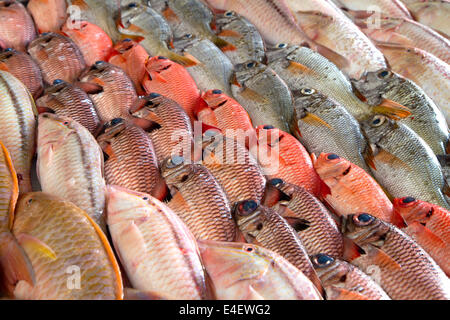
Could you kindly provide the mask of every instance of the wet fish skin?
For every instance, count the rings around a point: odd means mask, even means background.
[[[5,50],[7,48],[12,48],[22,52],[26,52],[27,46],[35,39],[37,35],[34,22],[31,16],[24,6],[24,5],[14,0],[4,0],[0,2],[0,42]]]
[[[365,161],[363,154],[368,147],[367,143],[360,129],[359,123],[356,120],[345,108],[328,97],[319,92],[314,89],[304,88],[298,92],[294,91],[294,118],[291,126],[291,130],[298,139],[307,149],[311,153],[318,155],[322,153],[335,153],[355,164],[369,173],[371,172]]]
[[[30,0],[27,5],[27,9],[33,18],[36,25],[37,30],[39,33],[52,32],[58,32],[61,28],[67,18],[67,2],[64,0],[52,0],[48,1],[36,0]]]
[[[448,279],[432,258],[409,237],[396,227],[365,213],[347,215],[342,228],[344,235],[354,241],[365,252],[353,258],[350,262],[366,273],[371,273],[372,280],[378,278],[378,282],[388,295],[395,300],[412,300],[421,299],[448,300],[450,295]]]
[[[143,292],[151,292],[169,299],[183,299],[192,300],[205,299],[207,295],[204,270],[200,258],[199,250],[195,239],[177,215],[163,203],[145,193],[140,193],[115,186],[108,186],[107,197],[108,208],[107,213],[107,221],[114,245],[133,287]]]
[[[355,266],[343,260],[337,260],[325,254],[318,254],[311,257],[311,260],[323,284],[326,294],[328,300],[346,300],[350,297],[351,300],[358,300],[362,299],[373,300],[391,300],[381,287],[377,283]],[[348,291],[349,296],[346,295]]]
[[[216,299],[221,300],[259,300],[263,299],[302,300],[323,300],[316,288],[308,278],[299,270],[279,255],[260,246],[249,244],[200,240],[198,242],[203,262],[207,273],[212,280]]]
[[[443,194],[446,183],[438,160],[432,150],[419,136],[406,126],[382,116],[377,115],[372,118],[362,123],[362,128],[366,135],[372,148],[374,166],[372,171],[374,176],[377,180],[387,191],[391,196],[396,198],[407,196],[412,196],[418,199],[436,204],[446,208],[450,207]]]
[[[0,129],[0,139],[9,151],[17,174],[20,192],[22,193],[31,191],[31,180],[30,176],[31,164],[35,149],[35,133],[36,123],[35,114],[37,114],[32,97],[24,85],[19,80],[9,73],[0,70],[0,104],[2,105],[1,116],[4,120]]]
[[[183,221],[197,239],[224,241],[233,241],[236,237],[236,226],[232,216],[229,201],[224,191],[217,180],[214,177],[205,167],[199,164],[190,163],[188,160],[178,156],[167,158],[161,166],[162,175],[171,191],[172,198],[168,205]]]
[[[361,13],[365,11],[369,10],[369,12],[376,12],[390,17],[407,18],[411,19],[412,18],[410,13],[403,2],[399,0],[370,0],[366,1],[352,0],[330,0],[338,6],[346,11],[349,11],[352,15]]]
[[[122,280],[119,267],[106,237],[96,224],[85,212],[74,205],[57,197],[40,192],[26,193],[18,201],[15,220],[12,231],[25,251],[31,262],[36,275],[36,284],[32,286],[21,280],[17,284],[14,292],[16,299],[84,300],[102,299],[111,300],[116,299],[121,300],[123,296]],[[80,290],[70,289],[68,275],[74,274],[75,270],[80,270]],[[75,282],[70,283],[75,286]]]
[[[106,233],[106,226],[104,213],[105,205],[105,182],[103,176],[103,155],[101,149],[92,135],[85,127],[68,117],[48,113],[44,113],[39,116],[38,123],[37,152],[37,166],[38,176],[42,191],[54,195],[71,202],[87,213],[100,227]]]
[[[411,115],[406,118],[400,120],[400,122],[406,125],[419,135],[430,147],[436,155],[445,154],[445,150],[448,140],[448,127],[444,115],[430,98],[426,95],[424,91],[413,82],[399,75],[388,70],[379,70],[381,71],[367,73],[358,81],[353,82],[358,91],[366,98],[368,103],[372,105],[377,105],[385,98],[395,101],[406,107],[411,111]]]
[[[235,66],[235,74],[236,80],[239,86],[232,84],[231,89],[236,100],[245,108],[249,115],[254,126],[267,125],[271,125],[285,132],[289,132],[289,127],[293,114],[293,100],[291,92],[285,82],[277,75],[273,69],[255,61],[250,61]]]
[[[426,0],[422,1],[412,0],[401,0],[407,7],[411,13],[415,20],[436,30],[442,34],[448,37],[450,34],[450,29],[448,26],[448,18],[450,11],[450,5],[448,1],[436,0]]]

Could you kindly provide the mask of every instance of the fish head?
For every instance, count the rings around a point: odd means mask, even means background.
[[[174,38],[173,43],[173,45],[176,50],[183,51],[188,48],[193,46],[199,42],[201,41],[201,39],[196,37],[193,33],[187,33],[183,35],[184,36]]]
[[[119,41],[114,45],[113,49],[121,54],[123,54],[126,52],[131,50],[139,44],[135,41],[129,38],[127,38]]]
[[[322,105],[325,101],[329,99],[329,98],[313,88],[305,87],[298,90],[293,91],[294,99],[294,104],[295,114],[298,120],[306,116],[306,112],[313,112]]]
[[[174,156],[169,157],[162,162],[161,167],[161,172],[162,176],[165,180],[168,186],[174,186],[179,188],[185,182],[194,174],[193,164],[188,164],[186,160],[182,157],[177,155],[172,155]]]
[[[161,73],[166,70],[170,69],[176,65],[176,63],[163,56],[154,56],[149,59],[146,65],[146,69],[150,74],[153,72]]]
[[[381,140],[390,131],[394,128],[396,124],[395,121],[390,119],[383,115],[377,114],[372,116],[361,122],[361,128],[366,137],[372,145]]]
[[[39,147],[49,144],[55,145],[59,144],[63,144],[69,135],[75,133],[79,129],[81,125],[74,120],[68,117],[55,114],[51,113],[41,113],[38,118],[38,143]]]
[[[221,14],[216,15],[216,17],[215,22],[217,26],[223,26],[228,24],[235,20],[239,19],[241,17],[234,11],[229,10]]]
[[[269,46],[266,50],[267,63],[269,64],[279,60],[288,60],[288,56],[300,47],[286,43],[279,43],[273,46]]]
[[[125,29],[129,28],[132,22],[130,21],[137,17],[144,12],[145,8],[146,8],[143,4],[138,1],[128,1],[128,3],[121,3],[120,14],[119,20],[120,22],[117,27],[118,27],[119,32]]]
[[[228,103],[233,101],[233,99],[228,96],[220,90],[219,89],[216,89],[212,90],[207,90],[209,91],[203,93],[202,95],[202,99],[207,103],[210,108],[215,109],[216,109]]]
[[[259,74],[265,71],[268,68],[265,65],[256,61],[251,61],[251,60],[244,63],[239,64],[235,65],[235,77],[237,82],[241,85],[245,84],[245,82]]]
[[[258,202],[253,200],[245,200],[236,203],[234,207],[234,217],[236,221],[238,226],[248,243],[253,243],[257,237],[259,233],[263,230],[266,219],[266,210],[272,210],[264,206],[260,206]]]
[[[335,259],[327,254],[320,253],[309,257],[316,272],[320,278],[323,286],[332,285],[341,282],[345,277],[349,270],[348,266],[341,261]]]
[[[399,213],[408,225],[415,222],[426,224],[433,213],[435,206],[429,203],[416,199],[412,197],[408,196],[409,197],[397,198],[393,200],[394,209]]]
[[[342,220],[341,229],[343,234],[348,238],[354,241],[358,245],[362,247],[366,245],[370,245],[381,246],[384,242],[387,233],[390,229],[389,225],[381,220],[367,213],[359,213],[355,214],[350,214],[346,216],[342,216]]]
[[[16,56],[21,54],[20,52],[12,48],[7,48],[0,52],[0,62],[6,62],[10,59]],[[0,48],[1,50],[1,46]]]
[[[30,193],[21,194],[17,202],[16,209],[16,215],[33,215],[44,210],[49,210],[49,206],[50,206],[55,202],[63,202],[64,200],[54,195],[42,192],[28,192]],[[28,221],[36,225],[40,223],[39,219],[28,219]],[[14,226],[17,227],[17,225]]]
[[[363,74],[359,80],[351,79],[351,81],[354,87],[367,101],[368,105],[376,105],[380,104],[383,98],[383,94],[388,91],[395,82],[396,78],[400,76],[388,69],[382,69],[375,72],[367,72]]]
[[[314,162],[314,167],[316,171],[322,180],[333,178],[337,179],[343,175],[343,173],[347,171],[352,164],[351,162],[333,153],[321,153]]]
[[[97,141],[103,151],[107,151],[106,150],[113,140],[114,139],[126,129],[127,125],[126,121],[124,119],[120,118],[115,118],[108,122],[104,124],[104,125],[99,136],[97,137]]]
[[[52,85],[47,88],[46,87],[45,94],[48,95],[56,96],[59,94],[66,88],[74,86],[65,81],[60,79],[57,79],[53,81]]]
[[[226,10],[226,7],[228,0],[205,0],[206,4],[215,9],[220,10]]]

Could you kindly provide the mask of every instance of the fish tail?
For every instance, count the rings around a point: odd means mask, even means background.
[[[168,54],[168,58],[173,61],[185,67],[189,67],[197,65],[198,63],[199,62],[192,58],[194,57],[184,56],[180,55],[173,52],[171,52]]]
[[[228,42],[217,36],[215,38],[214,36],[213,42],[217,47],[223,51],[232,51],[236,50],[236,47],[232,44]]]

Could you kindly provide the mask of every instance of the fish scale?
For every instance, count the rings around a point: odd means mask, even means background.
[[[25,52],[27,47],[32,40],[36,38],[36,32],[34,22],[32,18],[24,6],[19,2],[11,0],[7,0],[0,3],[0,43],[3,43],[4,48],[13,48],[19,51]]]

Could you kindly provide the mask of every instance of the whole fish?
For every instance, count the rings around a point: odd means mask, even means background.
[[[269,206],[273,209],[287,221],[297,233],[301,240],[308,254],[312,255],[320,253],[325,253],[335,258],[342,258],[343,252],[343,238],[331,214],[321,202],[303,188],[283,181],[282,179],[273,179],[268,182],[264,200],[264,204]]]
[[[249,62],[235,66],[235,82],[231,87],[234,97],[245,109],[248,113],[254,126],[267,125],[271,125],[285,132],[289,132],[289,127],[293,114],[293,100],[291,92],[285,82],[277,75],[273,69],[255,61],[247,61]]]
[[[444,208],[410,197],[398,198],[393,200],[394,208],[404,219],[409,227],[402,230],[413,238],[436,262],[449,277],[450,274],[450,260],[449,251],[450,243],[450,235],[448,227],[450,220],[450,212]]]
[[[350,214],[345,218],[342,229],[345,236],[354,241],[361,249],[350,258],[352,263],[369,275],[379,284],[393,300],[450,300],[450,291],[449,280],[444,273],[426,252],[408,236],[394,226],[366,213]]]
[[[423,50],[416,48],[391,45],[378,45],[386,57],[393,71],[411,80],[423,90],[443,112],[448,124],[450,121],[450,112],[448,102],[450,98],[450,66],[446,63],[433,55]]]
[[[376,14],[381,14],[389,17],[402,18],[407,18],[412,19],[411,15],[404,3],[404,1],[396,0],[367,0],[363,1],[357,0],[330,0],[333,2],[339,7],[357,18],[362,15],[373,13],[375,14],[372,18],[377,18]]]
[[[390,300],[389,296],[384,291],[377,283],[355,266],[342,260],[337,260],[330,256],[325,254],[318,254],[311,257],[311,260],[315,269],[321,280],[326,293],[327,300]]]
[[[109,63],[102,61],[97,61],[80,79],[77,85],[83,89],[90,97],[94,103],[99,117],[102,122],[108,122],[115,118],[125,118],[129,117],[129,110],[136,102],[138,97],[133,83],[124,70]]]
[[[243,17],[232,11],[228,11],[223,14],[216,16],[215,24],[217,29],[218,36],[236,47],[236,50],[223,51],[234,65],[244,63],[247,61],[251,60],[259,62],[263,62],[265,55],[265,47],[264,42],[256,27]]]
[[[289,134],[271,126],[259,126],[256,130],[257,138],[257,142],[250,145],[250,151],[258,161],[264,173],[269,179],[280,178],[287,182],[303,187],[309,192],[315,195],[319,195],[320,184],[320,180],[314,169],[309,153],[301,143],[294,137]]]
[[[285,259],[274,252],[257,245],[238,243],[199,240],[198,243],[203,263],[207,273],[212,281],[215,295],[218,300],[260,300],[264,299],[271,300],[323,300],[315,285],[299,270]]]
[[[9,72],[22,82],[27,88],[31,95],[36,99],[42,94],[43,90],[43,84],[42,75],[40,70],[38,66],[28,54],[15,50],[11,48],[7,48],[7,49],[0,53],[0,70]]]
[[[371,162],[373,163],[372,170],[374,176],[390,195],[395,198],[408,196],[412,196],[418,199],[439,205],[448,209],[450,206],[447,202],[443,193],[449,194],[447,185],[438,160],[429,146],[415,133],[410,129],[401,123],[397,123],[383,116],[376,115],[372,118],[362,123],[362,128],[366,135],[372,148]]]
[[[78,21],[75,26],[69,26],[65,23],[61,30],[63,34],[72,39],[82,53],[87,67],[93,65],[96,61],[107,60],[112,51],[113,43],[107,34],[99,27],[87,21]]]
[[[202,163],[217,180],[225,192],[231,204],[248,199],[253,199],[260,202],[264,194],[266,180],[262,171],[257,161],[253,156],[246,148],[243,140],[229,138],[220,134],[209,135],[206,131],[203,140],[203,152]]]
[[[352,84],[346,76],[332,63],[321,55],[306,47],[290,46],[284,43],[281,43],[274,47],[268,49],[266,53],[268,60],[268,66],[274,70],[286,83],[291,91],[297,92],[304,88],[314,89],[329,97],[344,107],[354,117],[358,120],[363,119],[374,112],[386,114],[392,117],[399,118],[408,116],[410,114],[407,108],[388,100],[383,100],[380,105],[372,107],[360,100],[353,91]]]
[[[363,155],[368,146],[366,141],[360,129],[359,123],[355,119],[345,108],[328,97],[313,89],[309,88],[303,88],[299,92],[295,92],[294,105],[294,118],[291,126],[291,130],[294,134],[310,153],[317,155],[324,153],[333,153],[338,154],[363,169],[369,173],[371,172],[366,163]]]
[[[315,169],[322,180],[330,190],[323,188],[321,196],[339,216],[345,216],[353,212],[360,212],[365,211],[385,221],[398,225],[402,225],[402,221],[395,212],[391,202],[378,183],[365,171],[351,162],[332,153],[322,153],[313,161]]]
[[[358,90],[367,100],[368,104],[375,105],[384,99],[389,99],[399,103],[407,108],[411,111],[411,115],[406,118],[400,120],[400,122],[406,125],[421,137],[430,147],[436,155],[445,154],[445,150],[448,140],[448,127],[444,116],[432,100],[427,96],[423,90],[414,83],[407,79],[395,74],[388,70],[382,70],[374,73],[372,72],[366,74],[358,81],[354,82],[354,85]]]
[[[172,41],[172,32],[168,24],[161,15],[147,5],[131,2],[121,11],[121,21],[118,27],[119,32],[127,36],[140,37],[140,45],[142,45],[151,56],[157,56],[161,55],[167,57],[175,62],[185,66],[191,66],[197,63],[185,56],[181,56],[171,51],[168,46]]]
[[[196,83],[199,89],[205,92],[211,89],[219,89],[231,96],[230,82],[233,74],[233,65],[227,56],[217,47],[210,40],[206,39],[196,38],[190,34],[187,35],[173,43],[177,51],[186,55],[193,56],[199,63],[191,67],[187,68],[187,70]]]
[[[401,0],[407,7],[411,13],[415,20],[422,24],[426,25],[436,30],[447,37],[450,36],[450,28],[448,25],[448,17],[450,14],[450,2],[446,0]]]
[[[24,281],[19,281],[15,287],[14,294],[16,299],[83,300],[121,300],[123,296],[122,278],[117,261],[105,235],[91,218],[82,210],[70,202],[51,195],[40,192],[24,194],[18,201],[14,223],[13,232],[32,263],[36,278],[36,284],[33,286]]]
[[[14,213],[19,193],[18,180],[9,152],[0,139],[0,265],[2,272],[2,287],[3,291],[8,291],[11,296],[15,283],[21,280],[26,281],[31,285],[34,285],[34,273],[31,265],[25,253],[11,232],[12,225],[14,220]]]
[[[24,6],[20,3],[14,0],[2,0],[0,3],[0,43],[4,49],[8,48],[12,48],[20,51],[25,52],[30,42],[35,39],[37,35],[36,32],[35,25],[31,16]]]
[[[146,72],[145,66],[150,57],[146,50],[138,43],[130,39],[125,39],[118,42],[114,45],[113,50],[109,59],[108,62],[124,70],[133,82],[137,93],[140,96],[145,95],[145,91],[142,85]]]
[[[448,39],[432,29],[422,24],[409,19],[386,17],[381,17],[378,25],[369,25],[364,21],[360,21],[357,23],[365,28],[361,29],[372,39],[379,42],[391,43],[419,48],[432,54],[447,63],[450,63],[450,42]]]
[[[206,289],[205,276],[196,240],[188,229],[176,214],[163,203],[147,194],[137,192],[114,186],[108,186],[107,197],[107,221],[114,246],[130,280],[133,288],[145,292],[152,292],[170,299],[177,299],[196,300],[206,298]]]
[[[104,133],[98,136],[97,140],[105,155],[105,179],[107,184],[120,186],[135,191],[147,193],[161,200],[165,198],[167,189],[164,182],[160,174],[157,160],[152,142],[144,130],[136,126],[121,118],[117,118],[112,120],[105,125]]]
[[[320,291],[322,291],[321,283],[314,269],[301,239],[293,228],[273,209],[263,206],[252,200],[245,200],[235,204],[234,216],[240,230],[248,243],[257,244],[280,255],[305,274],[317,288]]]
[[[87,129],[77,122],[68,117],[46,113],[39,115],[38,124],[37,151],[37,172],[42,191],[54,195],[71,202],[84,211],[106,232],[106,226],[104,213],[105,201],[105,182],[103,176],[103,156],[102,151],[95,139]]]
[[[169,157],[176,155],[182,156],[190,153],[193,142],[193,130],[190,119],[182,107],[178,103],[171,99],[156,93],[153,93],[143,98],[140,104],[138,104],[130,109],[130,113],[133,117],[133,121],[139,126],[147,131],[148,135],[152,142],[159,164]]]
[[[36,123],[35,116],[37,112],[32,97],[24,85],[10,73],[0,70],[0,103],[1,107],[0,112],[3,121],[0,127],[0,139],[8,150],[11,156],[14,167],[17,175],[20,193],[31,191],[31,180],[30,173],[32,160],[35,149],[35,133]]]
[[[201,97],[200,92],[194,80],[186,69],[182,66],[166,58],[167,57],[158,56],[149,59],[146,66],[147,73],[142,83],[142,86],[147,94],[154,93],[158,93],[176,101],[186,112],[193,123],[195,119],[194,111],[201,102]]]
[[[52,84],[54,80],[59,79],[72,83],[80,76],[82,71],[86,68],[86,63],[80,50],[74,42],[69,38],[58,33],[43,33],[29,44],[28,48],[28,52],[30,55],[39,66],[42,72],[43,79],[46,84]]]
[[[172,197],[168,205],[183,221],[197,239],[224,241],[233,241],[236,237],[236,226],[233,219],[229,202],[225,193],[219,183],[209,171],[203,166],[199,164],[193,164],[181,157],[177,156],[170,157],[162,164],[161,169],[162,175],[170,189]]]
[[[27,5],[27,9],[33,18],[36,25],[37,30],[39,33],[52,32],[59,32],[67,18],[67,2],[64,0],[30,0]]]
[[[36,103],[39,113],[45,112],[54,113],[58,115],[68,117],[76,121],[87,129],[92,135],[96,135],[100,126],[100,122],[94,104],[87,94],[81,89],[76,86],[61,80],[55,80],[52,86],[47,88],[43,96],[36,100]]]

